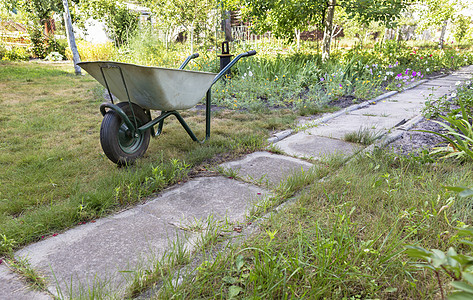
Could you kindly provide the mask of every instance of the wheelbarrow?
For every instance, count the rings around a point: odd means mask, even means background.
[[[77,64],[86,71],[107,89],[111,102],[101,103],[100,110],[103,116],[100,131],[100,140],[103,151],[110,160],[119,165],[129,165],[134,163],[136,159],[144,155],[148,147],[151,136],[156,137],[160,135],[163,129],[164,119],[172,115],[176,117],[193,141],[204,143],[210,136],[211,102],[211,88],[240,58],[255,55],[256,51],[252,50],[238,55],[224,68],[218,74],[184,70],[185,66],[193,59],[199,57],[198,52],[189,56],[178,69],[173,69],[143,66],[125,63],[105,61],[83,62]],[[206,130],[204,139],[199,140],[181,116],[178,111],[194,107],[205,96],[206,98]],[[157,110],[161,111],[160,115],[153,120],[151,116],[151,110]],[[114,96],[118,99],[118,103],[114,103]],[[153,127],[157,126],[157,130]]]

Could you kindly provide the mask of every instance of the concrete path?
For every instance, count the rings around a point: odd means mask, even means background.
[[[302,124],[299,131],[286,131],[275,135],[271,140],[286,155],[279,155],[266,152],[255,152],[240,160],[221,164],[221,176],[195,178],[185,183],[169,188],[144,204],[109,217],[74,228],[56,236],[28,246],[15,253],[16,257],[27,258],[33,268],[48,280],[48,293],[32,291],[24,280],[13,273],[4,263],[0,265],[0,299],[51,299],[55,296],[69,298],[86,297],[99,291],[108,298],[119,297],[131,283],[130,272],[149,269],[168,250],[176,245],[176,240],[181,241],[181,246],[191,250],[198,246],[201,235],[209,221],[220,222],[237,229],[244,225],[247,212],[258,201],[271,194],[271,190],[292,173],[308,169],[313,165],[305,158],[316,159],[336,153],[350,155],[364,148],[358,144],[344,141],[345,134],[361,130],[368,130],[386,137],[406,129],[402,125],[417,120],[426,99],[432,100],[450,94],[456,87],[456,83],[472,79],[473,65],[445,77],[422,82],[418,86],[400,93],[388,93],[371,101],[356,105],[336,113],[326,115],[317,120]]]

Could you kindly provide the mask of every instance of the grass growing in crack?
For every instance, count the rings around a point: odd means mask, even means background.
[[[240,175],[239,174],[240,169],[221,167],[223,166],[217,166],[217,172],[229,178],[240,179],[241,179]]]
[[[285,155],[285,153],[280,147],[273,143],[272,143],[266,147],[266,151],[267,151],[274,154]]]
[[[263,215],[271,209],[293,196],[298,192],[313,182],[322,178],[329,173],[329,169],[327,165],[323,164],[316,164],[316,165],[307,170],[302,169],[295,172],[279,183],[274,190],[274,195],[269,195],[260,200],[251,207],[248,216],[251,219]]]
[[[356,143],[367,146],[372,144],[375,140],[381,137],[382,133],[378,131],[375,131],[369,128],[362,127],[356,131],[345,134],[343,139],[348,142]]]
[[[45,278],[34,269],[32,268],[30,263],[28,259],[23,257],[20,257],[15,259],[11,258],[12,259],[7,259],[8,266],[16,273],[20,275],[25,278],[32,288],[40,290],[45,290],[47,282]]]
[[[124,298],[132,298],[136,297],[145,291],[154,288],[159,288],[162,284],[164,279],[168,276],[173,273],[176,268],[184,266],[190,262],[191,251],[185,237],[180,237],[179,234],[175,240],[170,240],[171,246],[160,258],[153,258],[152,268],[144,268],[133,271],[126,271],[132,275],[130,283],[125,293]]]
[[[471,199],[459,201],[453,194],[442,187],[460,183],[466,186],[473,186],[472,163],[440,162],[433,164],[423,164],[413,159],[395,156],[378,150],[371,154],[362,154],[322,181],[315,180],[310,183],[310,188],[304,189],[295,204],[278,213],[274,213],[265,221],[259,234],[246,241],[243,245],[230,249],[211,263],[205,263],[197,268],[195,277],[191,280],[186,280],[178,287],[174,287],[173,293],[186,298],[261,298],[274,299],[289,295],[311,299],[323,298],[342,299],[375,298],[388,299],[419,299],[434,298],[438,291],[437,280],[433,275],[418,270],[404,253],[404,245],[422,243],[423,247],[444,251],[458,242],[454,234],[454,227],[458,224],[472,224],[471,209]]]

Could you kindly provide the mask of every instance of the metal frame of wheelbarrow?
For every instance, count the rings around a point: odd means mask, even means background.
[[[172,115],[176,117],[193,141],[204,143],[210,136],[211,104],[211,88],[220,78],[224,76],[229,69],[242,57],[251,56],[256,54],[256,50],[252,50],[238,55],[224,68],[215,76],[209,88],[206,93],[206,126],[205,138],[200,141],[190,128],[177,110],[161,111],[160,116],[140,126],[139,126],[132,106],[137,104],[131,101],[124,75],[120,66],[109,63],[100,66],[101,73],[111,100],[111,103],[104,103],[100,105],[100,111],[105,118],[107,112],[107,108],[118,114],[126,125],[131,136],[138,137],[143,134],[148,130],[151,130],[151,136],[156,137],[162,133],[164,119]],[[106,79],[103,69],[108,69],[111,68],[115,68],[119,69],[124,88],[128,98],[128,104],[133,116],[133,121],[129,118],[122,108],[114,104],[113,97]],[[192,59],[197,58],[200,54],[196,53],[186,58],[186,59],[178,69],[182,70]],[[144,109],[144,111],[151,120],[151,113],[149,109]],[[157,132],[153,127],[158,125]],[[117,164],[122,164],[121,162],[117,162]]]

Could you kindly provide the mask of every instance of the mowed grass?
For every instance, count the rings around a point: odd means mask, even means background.
[[[70,227],[138,203],[145,197],[181,180],[185,180],[189,172],[196,172],[224,159],[228,159],[263,147],[269,131],[289,127],[296,117],[289,111],[267,111],[263,114],[252,114],[234,111],[221,111],[213,114],[211,139],[204,144],[194,143],[174,118],[166,120],[162,136],[152,140],[145,157],[129,168],[118,168],[105,157],[99,143],[99,133],[102,117],[98,108],[103,99],[103,90],[96,81],[89,76],[74,76],[72,65],[32,63],[0,63],[0,104],[2,108],[0,116],[0,226],[0,256],[20,247]],[[189,111],[182,114],[199,138],[204,136],[204,113],[200,111]]]

